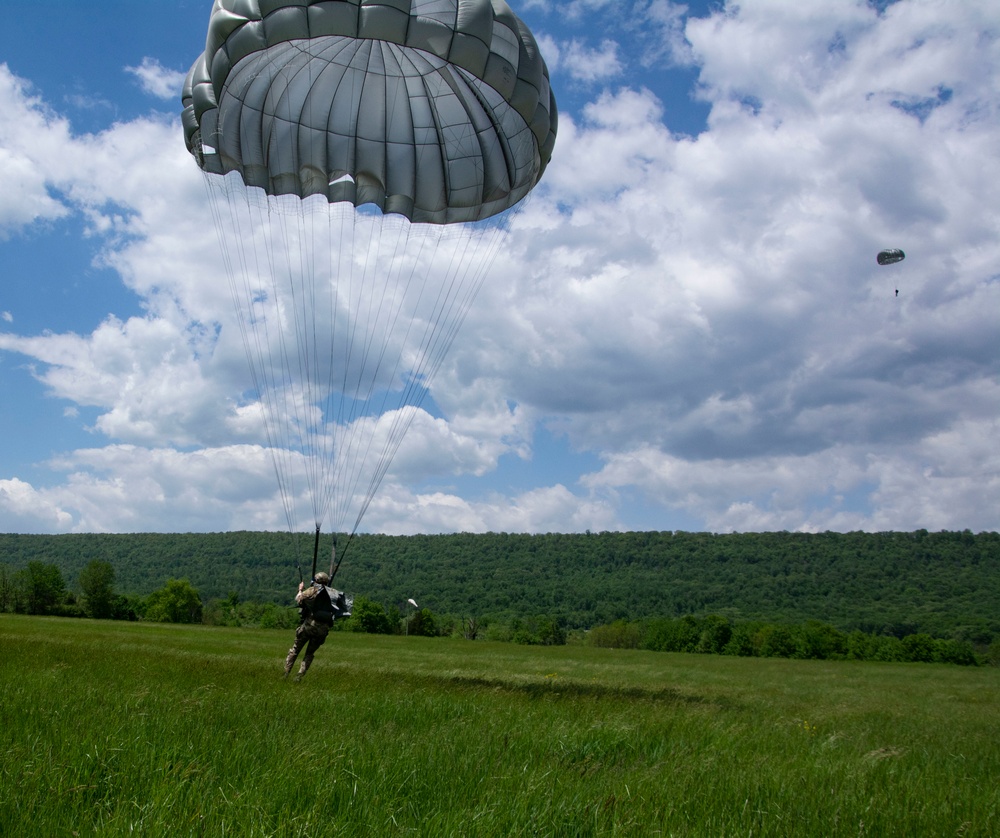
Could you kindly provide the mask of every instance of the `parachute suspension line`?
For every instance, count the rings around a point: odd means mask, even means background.
[[[384,276],[383,290],[395,286],[397,295],[405,301],[408,308],[398,331],[397,324],[405,308],[398,304],[389,310],[390,318],[381,329],[387,335],[395,335],[403,347],[409,345],[409,336],[422,311],[422,301],[429,277],[421,271],[429,241],[432,251],[443,229],[435,225],[414,225],[395,216],[382,218],[382,232],[388,226],[396,232],[388,247],[380,242],[379,251],[369,256],[368,263],[375,272]],[[382,349],[370,367],[373,373],[365,398],[369,401],[376,395],[374,384],[376,379],[384,379],[380,405],[367,420],[375,426],[391,413],[392,418],[387,437],[382,444],[380,456],[374,463],[363,505],[366,509],[377,486],[399,444],[396,438],[401,428],[407,428],[418,410],[411,402],[415,387],[426,378],[426,358],[419,348],[415,353],[416,366],[407,372],[406,382],[402,380],[406,358],[400,351],[391,370],[385,368],[387,340],[381,340]],[[352,446],[353,461],[350,465],[350,491],[342,496],[342,518],[346,517],[347,507],[355,495],[358,481],[362,476],[361,469],[367,463],[371,466],[370,454],[377,435],[372,427],[363,446]],[[425,331],[432,331],[439,326],[441,311],[431,311],[426,320]],[[417,235],[417,248],[409,246],[415,231],[421,229],[434,230],[433,234]],[[390,400],[395,389],[395,410],[391,410]],[[405,275],[401,266],[408,261],[410,266]],[[381,267],[387,258],[387,269]]]
[[[436,227],[433,231],[434,247],[439,250],[442,239],[453,239],[460,245],[454,248],[430,319],[427,323],[418,355],[419,364],[410,372],[401,401],[402,409],[395,411],[379,457],[372,472],[350,534],[353,538],[422,403],[427,391],[426,387],[442,364],[491,268],[507,235],[509,223],[527,204],[523,199],[519,204],[502,214],[502,220],[489,219],[474,226],[473,236],[447,236],[445,227]],[[446,328],[438,328],[444,321]]]
[[[332,538],[331,557],[329,575],[331,583],[339,569],[340,562],[337,558],[337,536],[335,532]]]
[[[336,470],[335,487],[339,494],[338,521],[343,522],[364,472],[378,419],[394,386],[394,379],[385,376],[383,360],[392,340],[401,348],[406,345],[393,330],[395,320],[408,302],[405,288],[400,288],[397,278],[402,228],[395,217],[358,213],[355,217],[355,237],[359,235],[358,227],[363,225],[365,232],[364,259],[356,302],[352,308],[358,315],[352,324],[351,357],[357,371],[344,385],[350,409],[341,417],[346,436],[342,443]],[[382,407],[374,411],[372,400],[379,389],[383,392]],[[394,293],[393,306],[387,303]],[[373,347],[381,347],[381,351],[373,351]]]
[[[315,530],[315,534],[313,554],[312,569],[311,582],[315,581],[317,570],[317,564],[319,548],[321,527],[317,523]]]
[[[364,432],[361,412],[365,406],[364,381],[375,376],[367,363],[366,350],[379,323],[373,318],[372,303],[377,292],[372,276],[378,274],[376,263],[381,246],[381,229],[372,216],[364,214],[352,208],[353,224],[349,225],[351,259],[346,278],[342,274],[336,283],[346,295],[344,336],[338,388],[339,395],[332,429],[336,436],[327,489],[330,494],[337,530],[343,524],[343,507],[349,504],[357,471],[364,465],[363,451],[355,439]],[[355,274],[358,261],[363,255],[360,277]],[[336,369],[331,369],[331,376],[336,375]]]
[[[271,457],[279,474],[279,487],[290,529],[297,527],[294,505],[296,482],[290,435],[293,429],[289,421],[288,356],[287,335],[281,324],[284,295],[281,287],[280,260],[274,251],[281,246],[273,241],[270,202],[261,192],[248,189],[245,194],[248,217],[251,221],[250,228],[240,234],[251,238],[251,243],[247,248],[254,258],[253,272],[245,274],[248,284],[241,293],[251,307],[256,297],[260,299],[260,314],[247,310],[252,322],[251,334],[254,339],[254,357],[259,367],[262,386],[258,395],[262,408]]]
[[[239,326],[254,385],[265,420],[264,426],[290,532],[300,525],[295,514],[295,463],[299,456],[310,470],[308,483],[317,525],[332,510],[335,531],[342,531],[349,508],[358,503],[351,536],[356,532],[427,394],[426,388],[443,362],[498,253],[510,221],[525,201],[496,220],[464,225],[413,224],[398,217],[358,210],[350,204],[328,205],[323,236],[317,229],[318,201],[284,201],[252,188],[227,189],[223,178],[205,174],[206,183],[227,199],[211,202],[218,230],[223,230],[221,212],[228,207],[231,226],[250,247],[234,247],[220,234]],[[432,278],[422,270],[427,263],[439,266],[439,276]],[[390,345],[411,346],[411,350],[390,355]],[[328,347],[318,338],[325,328],[331,336]],[[319,404],[321,416],[310,417],[307,411]],[[309,431],[326,423],[326,432]],[[311,211],[295,211],[306,204]],[[325,366],[325,378],[316,375]]]
[[[302,201],[284,196],[266,200],[268,230],[274,233],[274,237],[264,236],[276,302],[288,300],[276,310],[281,364],[274,381],[282,396],[282,413],[276,418],[279,425],[288,429],[288,442],[294,437],[297,446],[286,444],[275,456],[288,457],[290,465],[294,460],[292,448],[301,453],[307,492],[312,483],[309,472],[308,409],[310,402],[309,354],[305,336],[306,289],[312,285],[305,242],[306,235],[305,208]],[[288,95],[282,95],[275,108],[288,123],[292,122],[291,104]],[[274,75],[286,79],[285,91],[294,73],[294,66],[281,65]],[[284,296],[281,292],[282,288],[288,290]],[[268,65],[269,75],[273,69]]]
[[[341,248],[335,248],[333,243],[343,239],[334,237],[333,222],[333,206],[325,214],[326,225],[321,234],[328,246],[314,245],[313,259],[323,259],[323,266],[314,266],[313,298],[311,305],[313,318],[312,325],[314,363],[316,368],[314,402],[319,412],[315,419],[320,429],[313,437],[315,448],[311,483],[315,520],[319,526],[329,512],[331,493],[331,471],[337,452],[335,427],[330,427],[330,417],[335,415],[335,394],[336,346],[338,323],[337,317],[339,268],[334,267],[335,252],[339,263]],[[320,337],[325,327],[330,332],[326,345]],[[324,215],[318,211],[312,216],[314,225],[318,216]]]
[[[408,303],[418,312],[422,287],[415,298],[409,293],[422,259],[425,240],[421,240],[419,250],[414,252],[407,246],[413,225],[393,217],[383,217],[380,225],[383,235],[387,226],[394,229],[395,236],[386,248],[380,240],[378,252],[369,261],[374,272],[383,276],[379,302],[375,321],[383,324],[380,331],[387,336],[395,336],[404,349],[409,344],[408,337],[416,316],[407,311],[402,330],[397,330],[397,323]],[[375,425],[368,434],[364,445],[350,446],[354,459],[350,466],[349,491],[342,496],[341,515],[346,518],[348,504],[353,498],[365,464],[370,463],[369,456],[375,442],[377,425],[390,408],[390,399],[402,372],[401,367],[406,361],[404,350],[400,351],[390,371],[385,363],[389,340],[383,339],[379,341],[381,348],[370,362],[369,347],[365,346],[365,361],[372,371],[364,400],[370,404],[376,393],[376,385],[380,380],[384,380],[380,405],[366,421]],[[409,390],[404,386],[402,391],[396,390],[396,417],[413,409],[408,403]],[[403,303],[388,307],[388,321],[381,320],[387,292],[393,286]],[[409,253],[410,268],[404,277],[401,267]],[[387,256],[389,265],[383,267]]]
[[[291,373],[291,355],[298,357],[298,349],[288,347],[288,331],[281,323],[287,315],[283,288],[291,284],[291,267],[289,259],[280,255],[287,252],[287,236],[281,235],[286,231],[274,223],[275,211],[280,208],[281,198],[269,199],[261,189],[246,188],[247,216],[251,222],[249,229],[239,231],[255,261],[254,273],[246,275],[247,283],[241,298],[248,301],[250,317],[254,317],[253,305],[256,295],[261,298],[261,319],[254,319],[251,333],[255,339],[255,355],[261,371],[263,386],[258,392],[263,411],[271,457],[279,474],[279,488],[290,531],[297,529],[298,523],[295,512],[296,482],[295,456],[291,434],[300,429],[296,428],[296,400]],[[255,75],[266,73],[271,81],[276,75],[274,66],[261,55],[255,62]],[[255,282],[263,289],[270,283],[269,296],[248,283]],[[283,69],[278,69],[277,75],[283,74]]]
[[[274,199],[255,193],[261,202],[250,205],[258,212],[256,230],[260,232],[258,241],[263,249],[266,277],[270,280],[271,322],[265,318],[262,323],[263,341],[260,347],[260,362],[266,376],[264,402],[270,427],[276,443],[271,454],[280,463],[284,480],[281,487],[283,498],[292,511],[293,526],[299,523],[295,514],[296,480],[296,451],[302,451],[306,440],[303,434],[301,411],[302,394],[296,387],[295,369],[299,368],[301,381],[302,360],[295,307],[295,280],[287,226],[280,198]]]
[[[335,298],[337,275],[333,270],[334,240],[330,235],[331,207],[326,197],[315,196],[301,202],[308,219],[308,233],[303,238],[303,255],[309,266],[305,288],[309,293],[308,310],[310,326],[309,333],[311,372],[306,376],[310,389],[310,396],[306,404],[307,410],[319,412],[310,420],[317,430],[310,433],[309,465],[312,472],[309,483],[315,524],[320,527],[329,509],[330,466],[336,457],[335,437],[326,430],[334,391],[330,382],[335,362],[332,356],[328,361],[325,341],[329,341],[331,357],[333,352],[336,321],[321,303],[322,296]],[[310,96],[305,100],[310,122],[314,120],[314,98]],[[306,65],[310,81],[310,91],[313,87],[315,64],[307,60]],[[331,372],[322,374],[324,364],[328,364]]]
[[[329,250],[317,246],[317,198],[302,199],[295,195],[265,196],[262,190],[247,189],[249,207],[257,211],[254,225],[248,232],[253,242],[247,246],[267,267],[266,271],[257,270],[257,276],[270,278],[270,318],[265,317],[251,333],[256,336],[259,364],[265,378],[260,391],[271,452],[275,464],[290,530],[300,525],[295,511],[297,494],[295,474],[302,474],[312,506],[314,523],[320,527],[324,514],[317,487],[322,485],[323,454],[316,456],[322,437],[315,427],[321,426],[323,417],[313,416],[320,393],[316,370],[321,364],[318,333],[319,310],[315,281],[318,256]],[[297,118],[287,97],[277,104],[286,119]],[[297,69],[281,67],[276,74],[287,77]],[[274,75],[274,69],[259,62],[258,71]],[[253,299],[254,290],[249,285],[244,291],[244,298]],[[250,201],[250,192],[260,201]]]
[[[303,200],[298,214],[278,213],[284,248],[288,256],[286,260],[289,309],[287,316],[292,338],[290,354],[286,342],[282,340],[282,355],[285,375],[289,384],[291,409],[290,420],[294,425],[298,452],[302,452],[307,487],[312,505],[314,523],[320,527],[322,519],[314,488],[317,484],[316,463],[313,428],[315,420],[309,415],[317,399],[315,371],[318,361],[316,330],[316,307],[314,286],[315,266],[313,254],[315,237],[308,202]]]
[[[266,440],[272,455],[270,459],[278,482],[286,520],[290,531],[293,527],[294,515],[289,493],[284,490],[292,479],[286,465],[272,454],[282,446],[277,436],[278,429],[270,419],[275,413],[272,389],[264,361],[266,354],[264,348],[269,342],[269,321],[266,311],[267,299],[263,298],[254,281],[268,271],[260,265],[260,255],[256,248],[248,250],[239,246],[232,246],[225,230],[238,230],[240,238],[253,232],[252,211],[249,190],[244,186],[236,187],[223,176],[203,172],[203,180],[219,241],[236,320],[250,371],[251,381],[260,410]],[[246,214],[242,213],[241,192],[245,200]],[[262,309],[258,316],[253,312],[256,306]],[[228,214],[228,223],[224,218],[224,213]]]
[[[342,331],[344,341],[349,345],[351,322],[344,324],[342,312],[350,311],[354,281],[354,205],[337,204],[331,206],[328,214],[329,272],[325,285],[329,290],[329,311],[330,337],[326,388],[327,396],[324,411],[327,431],[323,436],[324,448],[322,457],[327,469],[322,480],[324,509],[330,510],[339,487],[339,460],[345,452],[342,428],[345,405],[347,367],[346,363],[338,364],[337,353]],[[338,531],[342,518],[335,509],[333,515],[333,530]]]

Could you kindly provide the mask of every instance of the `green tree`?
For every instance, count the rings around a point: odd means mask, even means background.
[[[801,658],[814,659],[834,659],[843,657],[847,650],[847,637],[833,627],[818,621],[808,621],[799,631],[796,656]]]
[[[24,593],[27,614],[48,614],[65,602],[66,587],[61,571],[56,565],[37,561],[30,561],[24,570],[19,573]]]
[[[906,636],[902,640],[902,645],[906,656],[906,660],[914,662],[932,662],[935,658],[935,645],[934,640],[929,634],[923,633],[919,633]]]
[[[430,609],[425,608],[416,611],[412,616],[409,621],[408,633],[417,636],[435,637],[439,634],[436,618]]]
[[[738,624],[733,628],[730,639],[723,650],[723,654],[736,656],[751,657],[756,656],[756,649],[754,641],[754,637],[758,628],[756,624]]]
[[[194,623],[201,621],[203,608],[199,593],[187,579],[169,579],[164,587],[148,596],[145,605],[145,619],[153,622]]]
[[[588,639],[589,645],[608,648],[622,648],[635,649],[639,647],[641,637],[639,623],[619,619],[610,624],[595,627],[589,632]]]
[[[757,633],[756,640],[759,655],[763,657],[793,657],[796,649],[795,639],[790,628],[782,625],[766,625]]]
[[[17,574],[11,571],[7,565],[0,565],[0,613],[18,610],[19,590],[17,583]]]
[[[727,618],[717,615],[709,615],[702,621],[701,632],[696,651],[703,653],[721,654],[731,640],[732,634],[732,626]]]
[[[344,630],[374,634],[393,634],[393,627],[391,621],[384,608],[380,605],[362,596],[357,596],[354,601],[352,608],[352,616],[346,620],[344,626]]]
[[[114,590],[115,572],[110,562],[94,559],[81,572],[79,578],[80,587],[83,592],[86,602],[86,611],[91,617],[99,619],[107,619],[113,617],[115,605],[115,595]]]

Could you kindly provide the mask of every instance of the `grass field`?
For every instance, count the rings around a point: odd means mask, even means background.
[[[302,684],[280,678],[291,632],[80,621],[3,615],[0,626],[0,836],[124,835],[291,836],[653,836],[994,836],[1000,832],[1000,668],[750,659],[347,634],[333,633]]]

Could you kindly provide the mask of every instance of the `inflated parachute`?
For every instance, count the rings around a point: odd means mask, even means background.
[[[880,251],[877,255],[877,263],[881,266],[893,264],[902,261],[905,257],[905,253],[899,249],[887,249]]]
[[[355,532],[497,252],[506,239],[510,217],[541,177],[554,146],[557,114],[545,64],[526,25],[500,0],[215,0],[205,50],[192,67],[185,84],[183,122],[187,146],[205,175],[253,380],[241,411],[260,404],[290,529],[301,526],[298,502],[309,500],[317,530],[329,512],[334,530]]]

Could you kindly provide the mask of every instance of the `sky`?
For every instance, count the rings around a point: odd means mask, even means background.
[[[829,531],[996,530],[1000,496],[1000,5],[992,0],[670,2],[666,0],[511,0],[540,43],[559,106],[559,132],[550,166],[516,223],[430,390],[429,411],[417,418],[360,526],[367,532]],[[182,79],[203,47],[211,0],[0,2],[9,24],[0,29],[0,531],[28,533],[280,530],[287,527],[263,436],[238,420],[249,373],[231,349],[231,312],[216,293],[223,264],[200,173],[184,146],[179,116]],[[905,250],[905,261],[880,268],[874,256],[888,246]]]

